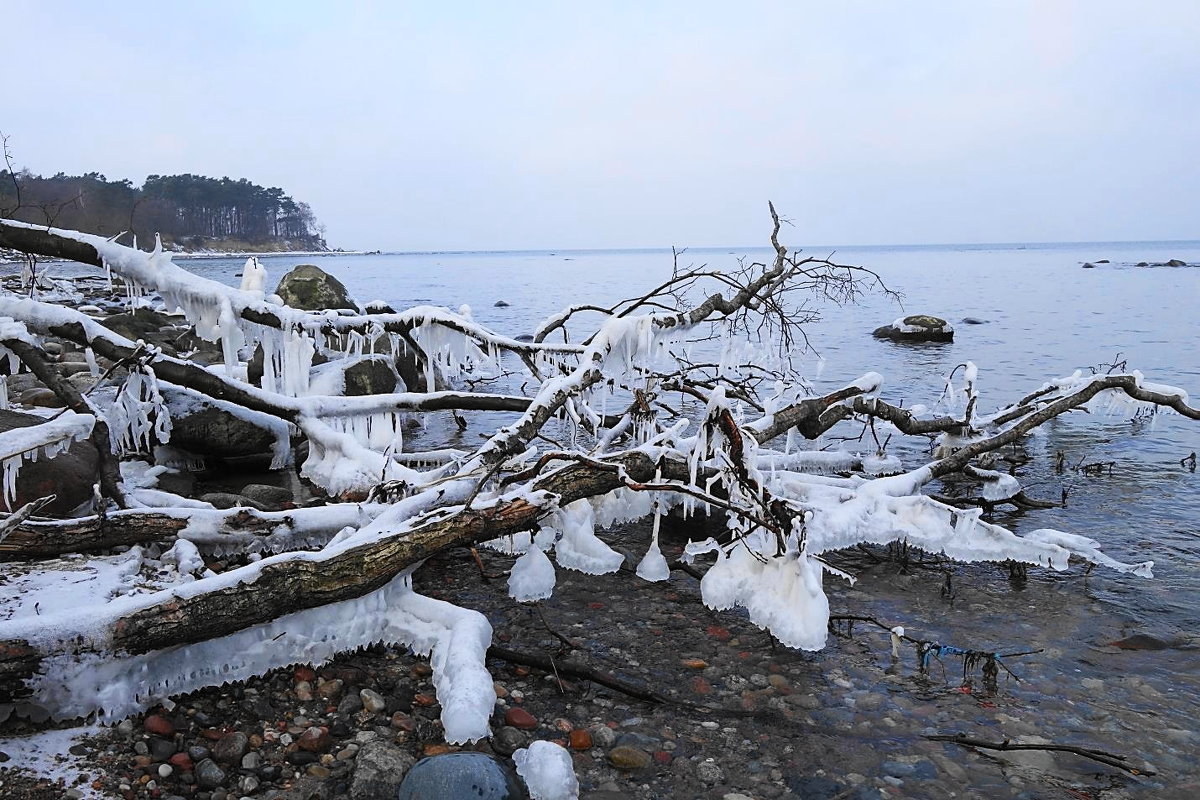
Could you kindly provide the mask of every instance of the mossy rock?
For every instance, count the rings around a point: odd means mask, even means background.
[[[359,308],[350,297],[346,288],[339,280],[318,267],[310,264],[302,264],[297,266],[283,276],[275,292],[290,307],[303,310],[316,311],[331,309],[347,309],[355,311]]]

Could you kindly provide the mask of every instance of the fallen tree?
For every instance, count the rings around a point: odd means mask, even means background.
[[[778,241],[779,221],[772,207],[774,259],[727,272],[680,269],[652,291],[613,306],[573,306],[543,322],[524,340],[492,332],[461,313],[426,306],[397,313],[318,314],[290,308],[266,294],[262,268],[249,263],[240,289],[198,278],[177,267],[159,247],[148,254],[93,236],[0,220],[0,247],[94,264],[124,283],[130,298],[150,297],[184,314],[199,336],[221,344],[224,368],[208,368],[120,336],[79,311],[29,296],[0,295],[0,351],[40,376],[72,412],[55,422],[0,434],[6,478],[26,454],[88,436],[108,455],[94,515],[63,521],[19,520],[0,546],[0,557],[34,559],[84,551],[98,555],[23,567],[32,578],[0,622],[0,704],[33,718],[128,714],[173,694],[379,642],[403,642],[431,654],[448,742],[485,737],[495,695],[483,664],[492,633],[482,615],[414,594],[409,576],[427,557],[452,547],[487,542],[520,554],[510,577],[511,595],[522,602],[550,596],[557,567],[596,573],[616,571],[624,560],[594,533],[618,522],[650,519],[648,548],[636,571],[642,580],[665,580],[670,571],[657,542],[662,514],[713,513],[727,520],[723,536],[688,546],[687,558],[711,557],[700,587],[710,608],[745,607],[751,619],[791,647],[822,648],[830,619],[822,574],[843,575],[820,556],[859,544],[900,542],[961,561],[1011,561],[1065,570],[1072,558],[1148,577],[1152,563],[1121,564],[1084,536],[1044,529],[1020,536],[980,519],[980,509],[951,507],[921,492],[948,475],[972,482],[987,503],[1024,497],[1019,481],[979,462],[1051,420],[1080,408],[1162,409],[1200,420],[1181,389],[1149,383],[1138,373],[1069,376],[1049,383],[994,414],[980,414],[973,364],[952,389],[960,410],[936,414],[897,407],[878,398],[882,377],[872,372],[833,392],[815,395],[791,359],[818,297],[844,303],[879,281],[871,271],[792,254]],[[299,473],[340,503],[283,512],[225,511],[157,493],[116,478],[116,459],[150,458],[171,438],[167,388],[214,404],[275,432],[275,466],[285,466],[299,441],[308,449]],[[352,397],[312,393],[313,358],[353,360],[377,352],[414,359],[422,373],[403,392]],[[475,450],[406,451],[402,429],[407,416],[439,413],[499,414],[492,434]],[[908,469],[882,445],[863,454],[798,447],[852,422],[889,435],[935,438],[929,462]],[[72,343],[106,362],[116,385],[86,396],[54,375],[41,344],[51,338]],[[61,606],[54,593],[84,572],[91,583],[90,603]],[[262,387],[247,383],[245,362],[256,345],[264,351]],[[506,386],[500,393],[437,389],[455,382]],[[570,342],[584,312],[601,315],[601,323]],[[234,557],[220,574],[205,565],[215,553]]]

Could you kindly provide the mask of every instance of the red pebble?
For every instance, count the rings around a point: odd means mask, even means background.
[[[653,753],[652,756],[655,762],[661,765],[666,765],[670,764],[674,757],[669,752],[660,750]]]
[[[600,610],[605,608],[605,604],[601,602],[590,602],[587,607],[592,610]]]
[[[691,688],[694,693],[702,695],[709,695],[712,691],[712,685],[708,680],[701,676],[695,676],[691,679],[690,684]]]
[[[192,760],[188,754],[189,753],[181,752],[172,755],[168,760],[171,765],[180,771],[184,772],[188,772],[192,771],[194,766]]]
[[[309,666],[300,666],[295,668],[293,675],[296,682],[305,681],[311,682],[315,680],[316,676],[316,672]]]
[[[146,717],[143,724],[146,731],[153,734],[166,738],[172,737],[175,732],[175,727],[173,723],[165,717],[159,714],[155,714]]]
[[[538,726],[538,721],[534,716],[524,709],[517,707],[513,707],[508,710],[505,715],[505,723],[518,729],[531,730]]]
[[[592,737],[589,731],[582,729],[576,729],[570,732],[570,745],[572,749],[579,750],[586,750],[592,748]]]
[[[300,749],[315,753],[321,753],[328,749],[332,740],[328,727],[319,727],[313,726],[308,728],[296,738],[296,743]]]
[[[732,638],[732,633],[726,628],[714,625],[707,627],[707,632],[709,636],[722,642],[727,641]]]

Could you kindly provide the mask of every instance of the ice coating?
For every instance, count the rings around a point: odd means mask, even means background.
[[[594,530],[595,516],[591,505],[586,499],[572,502],[554,514],[552,525],[563,534],[555,546],[556,561],[560,566],[582,572],[597,575],[616,572],[624,561],[624,557],[595,536]]]
[[[636,574],[645,581],[658,582],[667,580],[670,575],[670,569],[665,558],[662,553],[659,544],[659,533],[661,514],[655,513],[653,519],[651,544],[636,569]]]
[[[822,586],[822,567],[804,553],[790,552],[776,557],[775,546],[761,532],[757,532],[730,546],[721,546],[713,542],[689,547],[690,554],[695,555],[710,549],[716,551],[717,559],[701,580],[702,599],[706,606],[720,611],[739,606],[746,609],[752,622],[769,631],[785,645],[806,650],[819,650],[825,646],[829,617],[829,605]]]
[[[512,755],[517,774],[525,781],[531,800],[578,800],[579,784],[574,772],[572,759],[567,750],[553,742],[539,740],[531,743],[529,747],[516,750]]]
[[[508,582],[509,595],[519,602],[530,602],[548,598],[552,596],[556,580],[554,566],[541,548],[536,546],[531,546],[516,561],[511,570]]]
[[[486,738],[495,696],[492,680],[483,663],[491,638],[492,628],[483,615],[414,593],[409,570],[373,593],[357,598],[292,613],[220,638],[122,658],[93,653],[76,656],[54,656],[42,661],[42,672],[30,682],[38,705],[55,720],[93,714],[117,719],[143,709],[168,696],[227,681],[242,680],[293,663],[321,664],[340,652],[379,643],[404,644],[430,657],[447,742],[460,743]],[[55,625],[66,621],[44,613],[35,620]],[[17,713],[34,713],[32,701],[18,704]],[[81,610],[73,605],[60,613],[75,617]],[[116,568],[135,571],[132,557]]]

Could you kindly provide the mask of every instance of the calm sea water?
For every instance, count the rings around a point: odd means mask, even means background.
[[[824,363],[817,386],[830,389],[871,369],[885,375],[884,398],[909,404],[934,402],[942,390],[944,375],[968,358],[978,365],[984,410],[1010,402],[1048,379],[1120,358],[1155,381],[1181,386],[1200,399],[1200,268],[1137,268],[1137,261],[1163,262],[1173,258],[1200,264],[1200,241],[1032,245],[811,248],[804,252],[870,268],[903,297],[903,306],[881,294],[868,294],[851,307],[821,306],[822,319],[806,328]],[[1200,474],[1186,470],[1179,461],[1200,447],[1200,425],[1171,414],[1147,422],[1075,414],[1047,426],[1024,449],[1036,458],[1018,473],[1031,494],[1057,500],[1065,487],[1070,493],[1068,508],[1003,516],[999,521],[1019,531],[1049,526],[1093,536],[1118,560],[1156,560],[1154,581],[1096,572],[1087,595],[1105,606],[1104,614],[1165,636],[1194,636],[1200,628]],[[295,263],[315,262],[340,278],[359,302],[381,299],[400,309],[415,304],[470,305],[477,320],[509,335],[528,333],[546,315],[579,301],[605,304],[638,294],[668,277],[673,266],[670,251],[614,251],[421,253],[360,256],[279,256],[264,258],[272,284]],[[956,341],[949,345],[901,345],[872,339],[869,331],[905,313],[931,313],[956,323]],[[740,259],[769,261],[766,249],[719,248],[684,252],[680,264],[733,269]],[[244,258],[182,261],[195,272],[236,285]],[[1111,476],[1087,477],[1070,470],[1060,476],[1051,469],[1054,452],[1065,451],[1069,463],[1115,461]],[[964,316],[987,320],[981,325],[959,324]],[[904,452],[908,464],[922,455],[911,447]],[[468,431],[465,446],[476,440],[482,429]],[[1101,261],[1094,269],[1081,269],[1082,263]],[[1042,581],[1069,580],[1043,574]]]

